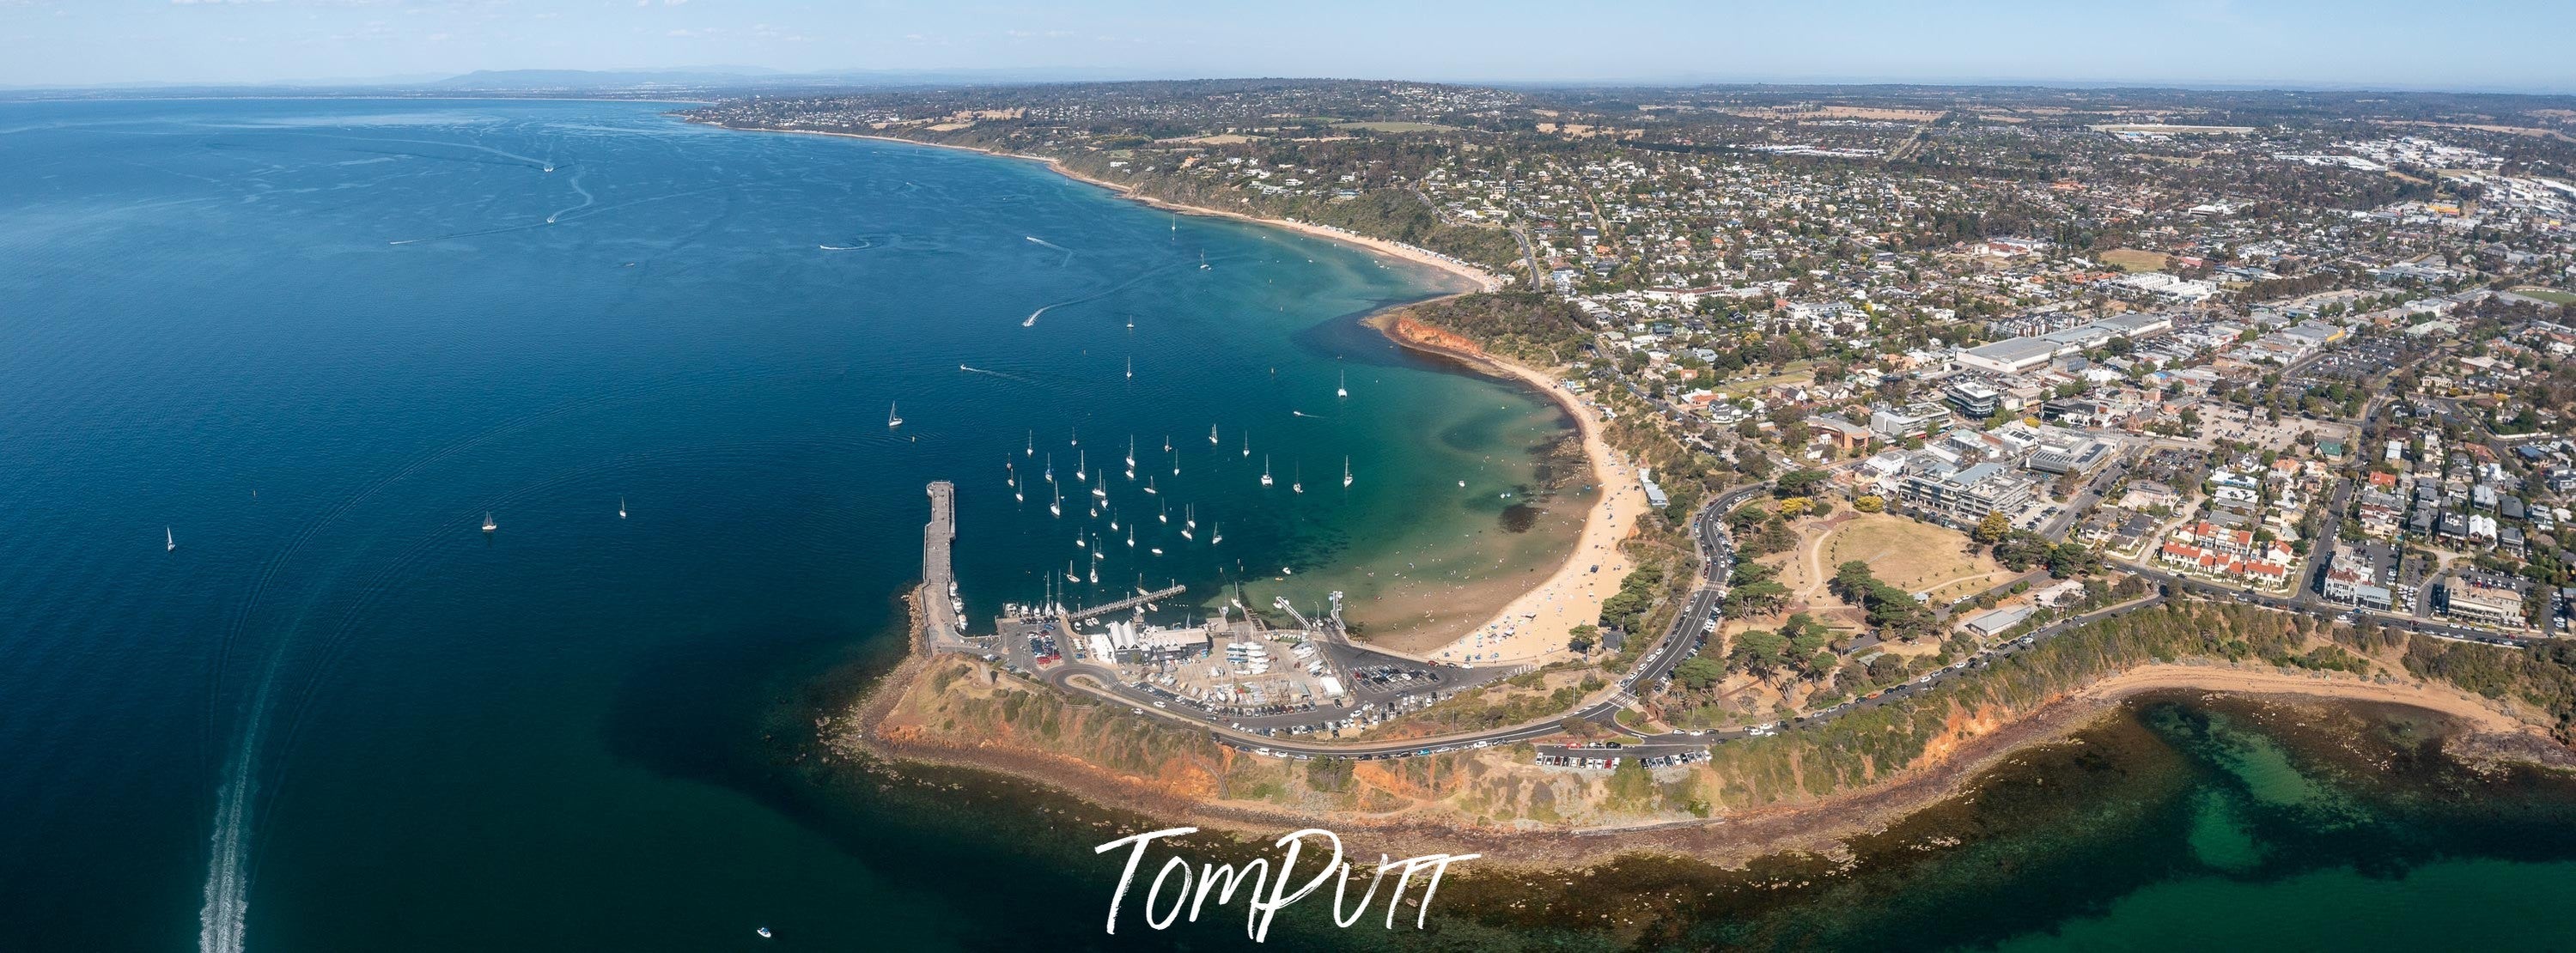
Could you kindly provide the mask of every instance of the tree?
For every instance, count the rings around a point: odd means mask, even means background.
[[[1569,632],[1569,649],[1579,654],[1588,654],[1597,643],[1598,627],[1591,624],[1584,624],[1573,627]]]
[[[1824,471],[1807,468],[1801,468],[1781,475],[1775,483],[1777,494],[1782,497],[1812,497],[1829,477]]]
[[[1758,675],[1768,674],[1781,660],[1782,654],[1789,644],[1787,639],[1774,632],[1763,630],[1749,630],[1736,636],[1729,653],[1729,663]]]
[[[1691,690],[1705,690],[1713,686],[1724,677],[1725,670],[1715,662],[1704,656],[1695,656],[1678,664],[1673,671],[1674,677]]]
[[[2002,513],[1998,511],[1987,514],[1979,523],[1972,533],[1972,538],[1981,543],[1992,545],[2004,539],[2011,529],[2009,519]]]
[[[1876,495],[1863,495],[1858,497],[1853,501],[1853,505],[1856,510],[1866,513],[1880,513],[1884,511],[1885,501],[1883,497]]]

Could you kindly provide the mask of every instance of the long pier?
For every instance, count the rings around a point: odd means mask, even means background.
[[[924,636],[932,649],[962,645],[964,636],[962,621],[950,599],[954,581],[951,558],[955,529],[955,489],[953,483],[944,480],[928,483],[927,492],[931,500],[931,517],[924,529],[922,586],[917,599],[924,623]]]
[[[1163,598],[1183,593],[1187,587],[1175,584],[1166,588],[1144,593],[1125,599],[1069,613],[1067,619],[1075,621],[1134,608]]]

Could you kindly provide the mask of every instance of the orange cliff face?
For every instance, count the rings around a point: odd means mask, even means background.
[[[1420,322],[1407,315],[1398,315],[1392,323],[1391,330],[1394,335],[1405,342],[1483,357],[1485,353],[1479,345],[1464,336]]]

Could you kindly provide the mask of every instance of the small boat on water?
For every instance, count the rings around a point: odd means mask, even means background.
[[[1194,505],[1187,505],[1185,508],[1185,519],[1184,523],[1185,529],[1194,529],[1196,525],[1194,514]]]
[[[1292,492],[1302,494],[1302,463],[1292,463]]]
[[[1128,531],[1126,543],[1129,548],[1134,548],[1136,544],[1132,527]]]
[[[175,538],[170,527],[165,526],[165,552],[175,551]]]
[[[1091,495],[1096,498],[1105,500],[1107,496],[1105,485],[1094,484],[1091,489]]]
[[[1345,488],[1349,488],[1354,482],[1353,476],[1350,467],[1350,460],[1346,455],[1345,462],[1345,471],[1342,484]]]
[[[1274,481],[1271,473],[1269,458],[1265,455],[1264,469],[1260,479],[1260,484],[1264,487],[1269,487],[1274,485]]]
[[[1153,481],[1153,477],[1149,475],[1146,481],[1146,485],[1142,491],[1150,495],[1158,495],[1158,490]]]
[[[1028,432],[1028,441],[1024,450],[1024,456],[1034,456],[1034,432],[1033,429]]]
[[[1216,425],[1212,425],[1209,440],[1212,446],[1217,446],[1219,441],[1218,434],[1218,429]]]
[[[897,411],[897,406],[894,402],[890,402],[888,424],[890,429],[898,428],[902,425],[904,421]]]
[[[626,505],[621,495],[618,507],[618,514],[621,519],[627,518],[628,514]]]
[[[755,929],[756,935],[763,939],[770,939],[774,937],[772,930],[766,926],[760,926]]]
[[[1200,259],[1199,270],[1210,270],[1210,266],[1206,260],[1203,250],[1200,254]]]
[[[1223,538],[1221,528],[1221,523],[1212,525],[1212,532],[1211,545],[1221,544]]]
[[[1061,496],[1059,491],[1051,502],[1050,507],[1051,515],[1060,518],[1062,514]]]
[[[1070,433],[1069,446],[1079,446],[1078,428],[1071,428]]]
[[[1337,397],[1347,398],[1348,394],[1347,387],[1347,371],[1342,371],[1340,383],[1337,387]]]
[[[1087,451],[1078,451],[1077,469],[1074,475],[1078,482],[1087,481]]]
[[[1130,445],[1125,456],[1124,462],[1127,469],[1131,471],[1135,468],[1136,464],[1135,453],[1135,441],[1131,434]]]
[[[1244,458],[1249,458],[1248,435],[1248,431],[1244,438],[1241,454]]]
[[[488,534],[497,531],[497,524],[490,512],[487,511],[486,515],[481,527],[482,531]]]
[[[1132,381],[1134,376],[1132,362],[1132,356],[1126,360],[1125,373],[1125,380]]]

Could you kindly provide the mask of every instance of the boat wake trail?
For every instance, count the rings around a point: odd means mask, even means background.
[[[839,245],[822,244],[817,247],[825,251],[838,251],[861,250],[876,247],[873,240],[861,239],[859,244],[853,245]]]
[[[1034,384],[1038,382],[1022,376],[1005,372],[972,367],[961,363],[959,369],[964,372],[988,375],[1026,383]]]
[[[1060,267],[1069,264],[1075,254],[1070,250],[1034,236],[1024,236],[1027,241],[1052,249],[1063,252],[1065,256],[1064,260],[1060,263]]]
[[[580,195],[582,201],[578,204],[549,214],[545,220],[545,224],[555,224],[562,216],[580,211],[594,204],[595,198],[591,193],[582,187],[580,183],[584,170],[576,169],[568,182],[573,191]]]
[[[590,217],[618,209],[723,190],[734,187],[729,185],[709,187],[603,205],[594,205],[589,201],[590,193],[575,186],[587,200],[583,204],[551,214],[543,221],[511,226],[505,226],[437,236],[389,241],[388,245],[397,246],[536,229]]]
[[[248,833],[254,771],[265,720],[263,716],[277,674],[274,658],[251,705],[251,719],[227,767],[227,777],[218,794],[208,878],[200,918],[200,953],[241,953],[245,946],[250,841]]]
[[[1056,308],[1086,303],[1108,297],[1134,286],[1159,273],[1179,267],[1188,262],[1180,262],[1148,269],[1121,283],[1091,295],[1047,305],[1031,313],[1022,323],[1022,327],[1032,327],[1041,315]],[[1039,241],[1032,236],[1031,241]]]

